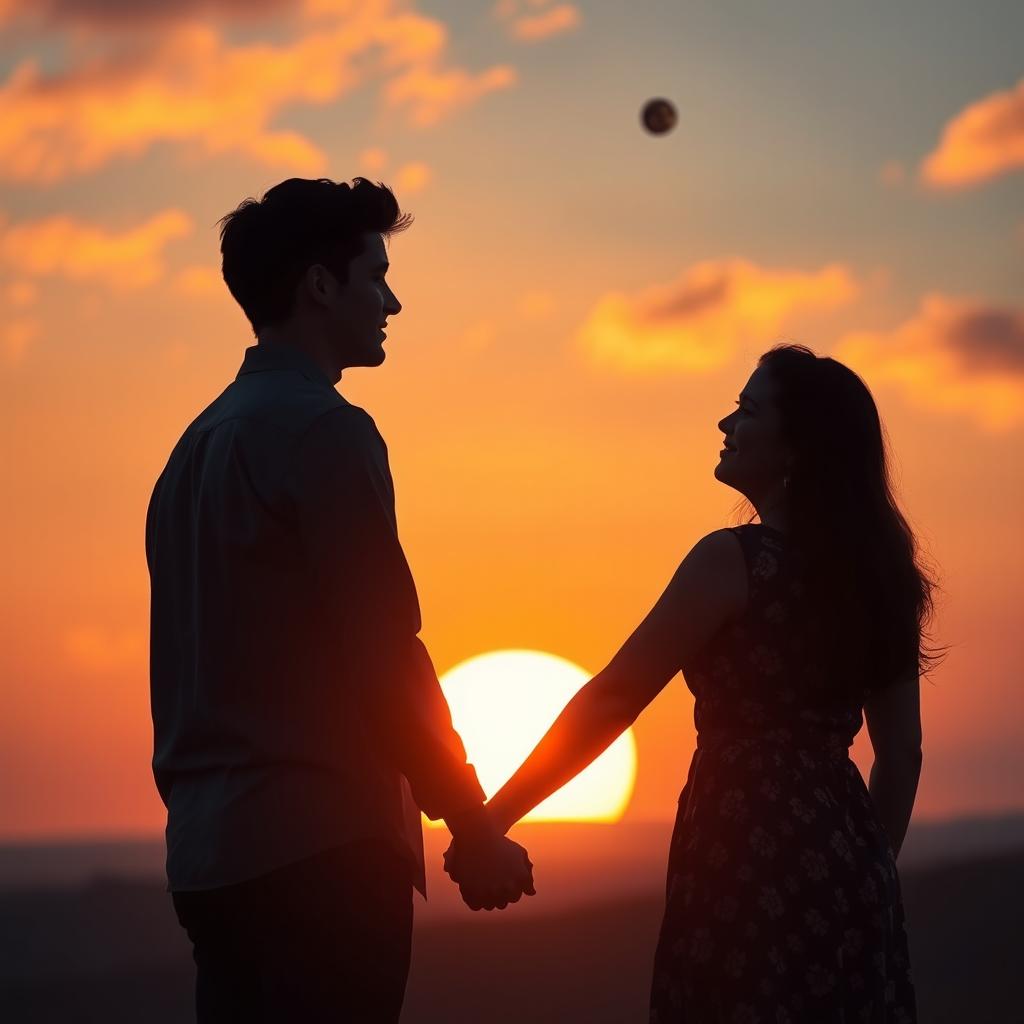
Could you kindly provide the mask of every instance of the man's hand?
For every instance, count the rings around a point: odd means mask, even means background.
[[[458,885],[464,902],[473,910],[503,909],[510,903],[517,902],[523,894],[535,896],[531,864],[525,848],[494,831],[453,840],[444,856],[445,870]]]

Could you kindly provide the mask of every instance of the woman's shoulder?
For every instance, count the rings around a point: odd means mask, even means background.
[[[746,572],[751,581],[752,590],[759,591],[764,584],[778,576],[783,565],[788,564],[786,536],[783,532],[760,523],[747,523],[725,528],[724,532],[731,533],[741,550]]]

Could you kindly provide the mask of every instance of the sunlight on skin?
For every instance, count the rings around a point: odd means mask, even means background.
[[[474,765],[488,798],[502,786],[535,746],[568,701],[592,676],[582,668],[555,655],[529,650],[502,650],[481,655],[460,663],[443,675],[440,683],[451,710],[453,721],[466,746],[468,761]],[[630,801],[636,777],[636,743],[630,728],[585,770],[529,813],[523,821],[575,820],[612,822],[619,819]],[[440,822],[426,822],[433,827],[443,827]]]

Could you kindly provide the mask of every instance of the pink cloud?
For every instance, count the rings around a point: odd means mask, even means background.
[[[935,188],[955,189],[972,186],[1024,167],[1024,78],[1013,89],[992,94],[972,104],[956,116],[945,126],[938,146],[921,164],[921,177],[925,183]]]

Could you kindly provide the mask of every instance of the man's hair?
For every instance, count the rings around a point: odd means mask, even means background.
[[[250,197],[219,220],[223,276],[228,288],[250,322],[254,336],[265,326],[281,324],[294,309],[296,288],[311,264],[318,263],[326,266],[343,286],[348,280],[349,262],[363,251],[362,234],[373,231],[387,237],[406,228],[412,223],[412,215],[400,211],[396,198],[388,187],[356,176],[353,185],[325,178],[315,179],[290,178],[269,189],[259,201]]]

